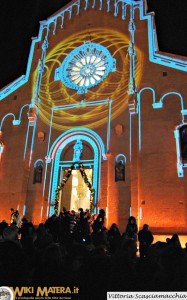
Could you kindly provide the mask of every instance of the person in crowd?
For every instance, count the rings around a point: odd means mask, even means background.
[[[130,216],[128,220],[128,224],[127,224],[125,232],[123,234],[123,238],[128,239],[132,239],[136,241],[137,241],[137,237],[138,229],[135,217],[134,216]]]
[[[77,222],[77,237],[78,239],[81,243],[85,243],[87,239],[90,234],[90,216],[89,211],[85,211],[81,208],[79,208],[79,214]]]
[[[55,215],[57,214],[53,214],[51,217],[46,220],[45,225],[48,230],[52,236],[54,241],[54,242],[58,242],[58,236],[59,224],[59,220],[57,216]]]
[[[4,220],[0,223],[0,242],[3,241],[3,232],[6,227],[8,227],[8,223]]]
[[[10,208],[10,224],[12,224],[14,220],[14,215],[15,211],[14,208]]]
[[[144,258],[147,257],[148,252],[149,248],[152,243],[154,239],[152,232],[149,230],[149,226],[148,224],[144,224],[143,227],[138,233],[139,248],[140,254],[140,258]]]
[[[80,215],[76,212],[64,210],[58,216],[36,226],[26,219],[22,219],[22,224],[19,229],[15,224],[9,225],[3,224],[3,230],[0,222],[0,236],[2,233],[2,239],[0,243],[0,281],[2,285],[9,286],[76,286],[80,288],[79,297],[81,300],[104,299],[108,290],[119,291],[163,291],[166,289],[169,291],[185,291],[187,284],[187,254],[185,250],[177,246],[172,246],[165,242],[152,242],[149,248],[149,254],[148,259],[140,259],[137,256],[137,227],[135,217],[130,217],[123,237],[121,239],[117,224],[112,224],[108,231],[104,225],[105,213],[102,212],[95,216],[93,230],[93,232],[88,232],[90,220],[94,217],[87,211],[82,211],[82,225],[79,227]],[[172,240],[174,245],[176,245],[176,235],[174,234]],[[19,231],[21,239],[16,239]],[[139,240],[141,237],[140,230],[138,234]],[[55,228],[58,228],[54,235]]]
[[[21,218],[19,214],[19,212],[17,209],[13,214],[13,216],[12,223],[10,223],[18,227],[19,228],[21,224]]]
[[[99,213],[94,222],[93,223],[92,228],[94,233],[99,232],[97,231],[102,231],[102,230],[104,227],[105,217],[105,213],[104,209],[100,209],[99,212]]]
[[[17,226],[13,225],[12,225],[5,227],[3,231],[3,240],[6,241],[14,241],[16,243],[20,244],[18,240],[18,230]]]
[[[177,248],[181,248],[181,245],[179,237],[177,233],[174,233],[170,239],[169,240],[167,244],[169,246]]]
[[[106,214],[104,209],[100,209],[99,211],[99,215],[98,213],[97,219],[99,219],[100,223],[101,221],[104,226],[104,223]]]
[[[110,251],[113,255],[116,252],[120,245],[121,241],[121,234],[119,229],[116,223],[113,223],[109,229],[108,232],[108,239],[110,246]]]

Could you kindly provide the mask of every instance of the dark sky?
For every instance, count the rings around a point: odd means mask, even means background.
[[[31,42],[31,37],[34,37],[38,35],[39,25],[39,21],[44,20],[63,6],[71,1],[68,0],[0,0],[0,71],[0,88],[1,88],[25,73]],[[148,6],[148,11],[154,11],[157,30],[159,49],[162,51],[187,56],[187,1],[183,0],[147,0]]]

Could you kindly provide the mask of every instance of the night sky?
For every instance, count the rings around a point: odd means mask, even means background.
[[[31,37],[35,37],[38,35],[39,27],[39,21],[44,20],[65,5],[72,1],[66,0],[0,0],[0,52],[0,89],[20,76],[26,73],[26,68],[31,42]],[[162,51],[180,55],[187,56],[187,1],[181,0],[147,0],[148,6],[148,11],[154,11],[157,30],[158,41],[159,49]]]

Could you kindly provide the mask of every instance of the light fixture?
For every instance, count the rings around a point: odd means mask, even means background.
[[[38,140],[40,141],[44,141],[45,139],[45,132],[41,131],[38,131]]]

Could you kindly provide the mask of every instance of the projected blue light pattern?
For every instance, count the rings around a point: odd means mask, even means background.
[[[121,160],[124,162],[122,163],[126,163],[126,159],[127,160],[125,155],[121,153],[119,154],[115,157],[115,161],[116,163],[120,161]]]
[[[184,177],[184,169],[183,169],[185,166],[182,162],[181,150],[180,143],[180,135],[179,131],[181,126],[178,126],[174,132],[174,136],[176,140],[176,146],[177,162],[177,167],[178,177]],[[184,125],[183,123],[182,125]]]
[[[176,127],[174,131],[174,135],[176,142],[176,146],[177,162],[177,167],[178,177],[184,177],[184,168],[187,168],[187,163],[184,163],[182,158],[181,145],[180,129],[187,124],[185,121],[177,126]],[[183,113],[183,117],[187,115],[187,110],[182,110],[184,111],[180,111]]]
[[[43,166],[43,160],[41,159],[39,159],[35,161],[34,164],[34,168],[38,167],[37,166],[37,165],[42,164]]]
[[[130,59],[128,53],[129,37],[115,30],[112,30],[100,28],[94,28],[92,35],[92,40],[98,44],[106,47],[115,58],[118,63],[116,72],[112,72],[98,85],[89,89],[85,97],[81,99],[76,90],[70,89],[63,84],[61,80],[54,81],[54,70],[60,66],[70,51],[69,49],[75,49],[85,42],[88,35],[86,30],[78,32],[69,36],[60,42],[48,52],[45,62],[46,67],[40,90],[39,116],[45,123],[50,124],[51,112],[52,107],[58,107],[63,104],[74,105],[81,105],[80,110],[76,112],[67,108],[66,110],[55,112],[53,120],[53,127],[61,131],[63,130],[67,130],[73,126],[86,126],[93,129],[102,125],[102,124],[106,124],[108,115],[107,111],[108,109],[107,105],[102,108],[97,105],[92,108],[94,109],[87,109],[87,101],[94,102],[98,99],[112,99],[112,119],[114,119],[128,107],[128,101],[129,95],[127,94],[129,78],[129,69]],[[136,53],[136,85],[139,86],[143,75],[143,60],[144,56],[137,46]],[[33,76],[33,82],[35,82],[37,71]],[[84,101],[82,106],[83,99]]]
[[[55,194],[56,188],[58,184],[61,167],[60,157],[65,148],[69,143],[79,140],[86,141],[90,145],[93,150],[94,156],[93,161],[88,163],[93,167],[93,185],[95,192],[94,206],[96,204],[100,196],[100,187],[101,165],[102,157],[106,160],[107,158],[105,154],[105,147],[103,142],[100,136],[95,132],[86,128],[76,128],[67,131],[57,138],[51,147],[48,155],[49,155],[46,159],[46,163],[47,163],[45,172],[47,172],[47,165],[52,162],[51,169],[51,174],[53,174],[53,180],[50,176],[49,193],[49,199],[51,205],[50,208],[50,215],[54,214],[54,208],[53,203],[54,205]],[[69,167],[72,165],[73,161],[69,162]],[[83,163],[85,161],[80,161]]]
[[[172,95],[175,95],[179,97],[181,108],[181,118],[182,120],[180,125],[176,126],[175,130],[174,131],[174,135],[176,142],[176,153],[177,167],[177,171],[178,177],[184,177],[184,168],[187,168],[187,163],[183,163],[182,160],[181,148],[180,143],[181,143],[180,138],[180,132],[179,132],[181,127],[187,124],[184,120],[187,115],[187,109],[184,108],[184,101],[183,96],[179,93],[175,91],[169,92],[164,94],[160,97],[159,101],[156,101],[156,93],[154,89],[150,87],[143,87],[137,94],[137,103],[136,112],[138,115],[139,140],[138,138],[139,145],[139,152],[141,152],[142,148],[142,126],[141,105],[141,96],[144,91],[149,90],[151,91],[152,95],[153,102],[152,105],[153,109],[162,109],[163,107],[164,102],[165,98]],[[130,140],[131,142],[131,137]],[[131,144],[130,147],[131,149]]]
[[[80,107],[85,105],[93,109],[93,107],[98,105],[98,104],[103,106],[107,105],[108,107],[108,117],[107,122],[106,141],[106,148],[105,146],[102,150],[102,153],[108,152],[109,152],[110,142],[110,137],[111,127],[110,129],[111,123],[112,105],[112,101],[110,100],[97,100],[99,101],[88,102],[85,104],[84,101],[78,104],[65,105],[53,107],[52,110],[51,118],[50,123],[49,137],[48,142],[47,157],[51,158],[52,153],[49,152],[51,141],[51,135],[54,121],[53,120],[54,112],[57,111],[65,110],[69,108],[74,109],[74,111]],[[96,133],[90,129],[87,128],[87,130],[85,127],[84,132],[89,132],[93,135],[92,136],[96,135]],[[100,141],[100,144],[102,144],[100,139],[97,134],[96,138]],[[81,130],[82,127],[81,127],[77,129],[77,126],[76,129],[77,130]],[[61,138],[62,136],[61,134],[57,140]],[[75,129],[75,128],[73,128],[73,132]],[[52,144],[52,150],[53,148],[54,144],[53,146]],[[67,131],[68,133],[70,132],[68,131]],[[71,133],[71,128],[70,131]]]
[[[68,87],[77,90],[77,94],[82,94],[87,93],[88,89],[92,87],[97,85],[106,78],[110,71],[116,71],[116,61],[111,55],[107,48],[99,44],[93,43],[89,41],[71,51],[69,54],[63,61],[61,66],[55,70],[55,80],[60,80]]]
[[[126,9],[128,5],[132,6],[132,10],[139,9],[140,15],[140,20],[146,20],[148,24],[148,36],[149,58],[151,62],[187,72],[187,63],[185,60],[175,57],[171,57],[165,54],[158,53],[158,48],[156,34],[156,30],[154,20],[154,15],[151,13],[146,14],[146,6],[144,1],[120,0],[115,0],[113,5],[107,0],[107,12],[110,13],[112,9],[112,6],[114,6],[114,16],[117,18],[122,11],[121,19],[126,20]],[[40,22],[40,25],[38,37],[32,39],[32,41],[26,70],[26,74],[21,76],[8,85],[0,91],[0,100],[2,100],[27,82],[29,78],[36,43],[41,42],[44,31],[50,32],[50,27],[52,23],[53,29],[53,34],[56,34],[56,26],[58,22],[61,22],[60,28],[63,29],[64,27],[64,23],[65,19],[70,21],[66,21],[71,23],[71,19],[82,12],[80,7],[83,7],[83,11],[86,11],[91,3],[90,7],[95,10],[96,6],[96,0],[77,0],[71,4],[67,7],[61,10],[57,13],[50,17],[46,20]],[[103,0],[100,0],[99,10],[105,9],[105,5],[103,5]],[[73,10],[75,10],[75,14],[73,14]],[[83,6],[80,4],[83,3]]]
[[[0,131],[2,131],[3,124],[6,118],[10,116],[14,118],[13,119],[12,124],[15,126],[17,126],[21,124],[21,121],[23,110],[25,107],[29,107],[29,104],[26,104],[22,106],[20,110],[18,119],[17,120],[15,114],[11,113],[11,112],[6,114],[5,116],[4,114],[4,116],[0,122]]]
[[[32,40],[30,52],[26,71],[26,75],[22,76],[0,91],[0,100],[3,99],[28,81],[32,64],[34,53],[35,44],[42,41],[43,33],[45,30],[47,34],[44,41],[45,42],[45,46],[42,52],[41,61],[42,63],[44,60],[44,53],[47,48],[48,44],[48,36],[50,32],[50,27],[53,23],[53,34],[56,35],[56,27],[57,21],[62,20],[61,28],[63,28],[65,18],[67,20],[66,22],[71,22],[71,18],[76,18],[76,14],[84,13],[88,8],[96,8],[96,1],[86,0],[78,0],[56,14],[50,17],[46,21],[42,21],[40,26],[39,33],[38,37]],[[163,65],[186,72],[187,70],[187,64],[185,60],[179,59],[175,57],[171,57],[167,55],[159,53],[157,44],[156,35],[156,29],[154,23],[154,17],[152,13],[147,14],[145,5],[144,1],[118,0],[114,0],[114,6],[115,10],[114,15],[117,18],[122,11],[122,19],[126,19],[126,8],[128,5],[131,6],[131,16],[135,9],[139,9],[140,15],[140,20],[146,20],[148,25],[148,38],[149,56],[149,60],[154,63]],[[10,113],[2,118],[1,126],[6,116],[12,116],[14,120],[13,121],[13,125],[20,125],[20,119],[16,120],[13,114]],[[159,102],[153,101],[153,108],[162,108],[163,104],[163,96]],[[111,12],[112,8],[112,5],[110,1],[107,1],[107,12]],[[181,112],[183,118],[186,114],[186,110],[182,104],[182,108]],[[102,10],[104,9],[103,1],[100,0],[100,5],[99,9]],[[129,25],[129,31],[133,33],[135,28]],[[140,141],[139,146],[141,150],[141,132],[139,133]],[[40,91],[40,84],[37,90],[37,95],[39,95]],[[43,69],[40,64],[38,68],[38,72]],[[69,15],[69,21],[65,17],[66,14]],[[139,117],[139,121],[141,124],[141,114]],[[74,8],[76,12],[75,14],[72,13]],[[85,3],[86,5],[81,6],[81,3]],[[31,99],[32,104],[35,99]],[[132,124],[131,115],[130,117],[130,121]],[[139,106],[139,115],[140,113],[140,104]],[[131,21],[131,25],[135,26]]]
[[[4,146],[2,142],[0,142],[0,156],[1,158],[1,154],[3,153]]]

